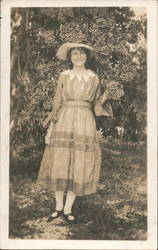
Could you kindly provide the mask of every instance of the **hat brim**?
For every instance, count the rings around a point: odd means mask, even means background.
[[[70,49],[73,48],[83,47],[89,50],[93,51],[94,49],[91,47],[85,44],[79,43],[65,43],[61,46],[60,46],[58,50],[56,55],[59,59],[64,60],[68,59],[67,58],[67,54]]]

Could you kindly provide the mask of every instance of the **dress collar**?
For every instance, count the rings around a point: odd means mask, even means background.
[[[74,79],[75,77],[80,81],[82,78],[86,81],[88,81],[90,77],[94,76],[94,73],[92,71],[88,70],[85,70],[87,71],[82,74],[77,74],[70,70],[69,71],[70,80]]]

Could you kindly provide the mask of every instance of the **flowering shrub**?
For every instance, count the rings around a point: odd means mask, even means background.
[[[123,86],[117,82],[115,81],[111,81],[107,83],[106,86],[106,91],[105,89],[104,94],[109,98],[107,99],[120,100],[120,98],[124,95]]]
[[[146,47],[140,44],[140,38],[146,40],[146,18],[138,20],[133,19],[133,12],[128,8],[111,7],[105,8],[78,7],[76,8],[12,8],[11,13],[11,25],[12,29],[11,38],[11,133],[11,154],[14,154],[13,158],[20,159],[25,165],[30,161],[39,159],[44,143],[44,138],[46,131],[42,126],[43,121],[52,108],[52,101],[60,72],[66,69],[65,63],[56,59],[56,53],[59,46],[65,42],[83,42],[88,44],[94,48],[96,61],[91,62],[97,66],[96,72],[99,76],[103,91],[108,95],[113,108],[114,120],[104,120],[101,118],[98,126],[103,125],[105,133],[113,135],[116,127],[120,126],[125,129],[124,136],[127,140],[138,140],[144,138],[144,132],[146,129],[146,76],[147,69],[146,62]]]

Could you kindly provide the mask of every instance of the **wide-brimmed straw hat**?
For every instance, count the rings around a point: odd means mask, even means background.
[[[73,48],[83,47],[92,51],[94,50],[93,48],[85,44],[81,43],[64,43],[64,44],[60,46],[58,50],[56,55],[59,59],[66,60],[67,58],[67,54],[70,49]]]

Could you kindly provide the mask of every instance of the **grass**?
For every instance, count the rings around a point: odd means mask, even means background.
[[[97,194],[81,197],[77,197],[73,209],[75,214],[77,214],[77,224],[70,226],[65,223],[62,218],[58,218],[50,223],[46,223],[47,218],[55,204],[54,194],[46,190],[38,190],[35,183],[37,173],[27,174],[29,173],[12,175],[10,179],[10,220],[9,229],[10,238],[15,239],[71,239],[94,240],[147,240],[147,217],[146,162],[146,143],[140,143],[135,144],[110,138],[102,146],[102,165]]]

